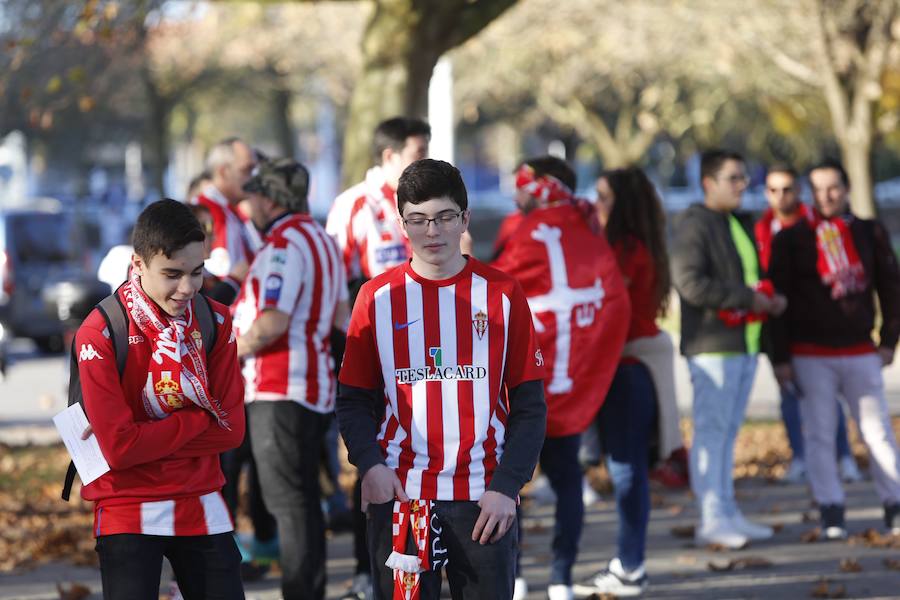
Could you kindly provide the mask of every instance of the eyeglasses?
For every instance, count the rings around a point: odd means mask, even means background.
[[[718,179],[729,183],[732,185],[736,185],[740,184],[747,185],[750,181],[750,177],[747,175],[734,175]]]
[[[406,219],[401,219],[408,230],[416,232],[422,232],[426,231],[430,223],[434,223],[438,229],[448,229],[455,225],[457,221],[466,211],[461,211],[457,212],[448,212],[442,213],[433,218],[427,218],[423,216],[416,216]]]

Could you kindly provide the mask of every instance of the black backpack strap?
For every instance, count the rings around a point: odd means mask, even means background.
[[[116,357],[117,368],[120,378],[124,372],[127,359],[128,339],[128,321],[125,308],[117,294],[113,293],[102,300],[97,306],[106,323]],[[83,397],[80,379],[77,348],[73,339],[70,355],[70,377],[68,393],[68,405],[81,404],[83,409]],[[68,501],[77,471],[73,462],[70,461],[65,477],[61,496],[63,500]]]
[[[96,306],[106,321],[116,357],[117,367],[120,377],[124,372],[127,360],[128,338],[128,321],[125,308],[117,294],[113,293],[105,298]]]
[[[217,326],[215,316],[208,299],[202,294],[197,294],[194,299],[194,313],[202,338],[203,348],[207,358],[212,351],[216,342],[217,332]]]

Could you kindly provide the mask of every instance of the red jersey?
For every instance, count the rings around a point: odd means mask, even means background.
[[[493,265],[517,279],[527,295],[539,341],[549,368],[544,388],[548,407],[547,436],[558,437],[579,433],[585,430],[602,404],[618,363],[627,332],[630,312],[628,296],[616,264],[615,257],[604,236],[593,232],[578,209],[566,203],[534,210],[526,215]]]
[[[620,241],[613,246],[619,268],[627,287],[631,308],[631,318],[627,337],[627,341],[642,337],[653,337],[659,333],[659,329],[656,324],[656,317],[659,310],[659,305],[656,299],[656,276],[655,265],[652,257],[646,246],[636,238],[631,237],[629,241],[630,247],[626,249],[626,244]]]
[[[385,414],[377,436],[388,466],[394,469],[410,498],[437,500],[478,500],[487,487],[503,453],[508,411],[507,389],[544,377],[544,370],[525,296],[514,280],[470,257],[463,271],[450,279],[435,281],[420,277],[407,263],[369,281],[361,289],[352,316],[340,378],[342,384],[385,391]]]
[[[327,413],[333,411],[336,389],[330,345],[330,334],[337,304],[348,297],[346,280],[338,249],[334,241],[319,224],[307,215],[287,214],[275,222],[266,237],[265,244],[252,263],[235,306],[235,329],[238,335],[245,334],[264,309],[276,309],[290,316],[288,330],[279,338],[257,353],[245,358],[243,372],[246,388],[246,401],[265,400],[292,400],[316,412]]]
[[[142,394],[153,349],[129,314],[127,362],[122,377],[118,373],[115,353],[104,318],[95,308],[77,331],[74,344],[79,351],[78,365],[86,413],[103,454],[112,470],[81,489],[82,498],[95,502],[94,534],[98,536],[124,533],[159,535],[206,535],[231,531],[233,526],[219,491],[224,483],[218,454],[241,444],[244,433],[243,393],[230,317],[226,308],[217,302],[210,301],[217,326],[216,344],[207,354],[208,391],[221,403],[231,429],[222,429],[208,412],[190,403],[162,418],[151,418],[145,409]]]
[[[411,255],[409,243],[400,225],[395,192],[386,182],[381,167],[374,167],[367,172],[365,180],[342,193],[335,201],[328,215],[326,229],[336,240],[341,251],[348,278],[352,280],[360,278],[370,279],[406,261]]]
[[[228,277],[234,266],[242,261],[251,262],[254,250],[252,242],[249,240],[243,218],[228,201],[214,186],[210,185],[205,188],[201,194],[196,197],[195,202],[209,210],[213,223],[213,237],[210,256],[205,262],[204,267],[214,276],[220,278]]]

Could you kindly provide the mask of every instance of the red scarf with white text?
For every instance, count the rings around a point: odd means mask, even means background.
[[[864,268],[857,252],[850,227],[854,217],[850,213],[826,219],[816,211],[812,224],[815,232],[817,251],[817,268],[822,282],[831,288],[831,297],[836,300],[851,294],[864,291],[868,284]]]
[[[203,340],[198,324],[194,318],[193,301],[189,303],[185,313],[179,317],[172,317],[160,309],[146,294],[141,287],[139,276],[133,272],[130,281],[122,288],[126,308],[152,349],[147,378],[142,395],[145,411],[151,418],[162,419],[185,406],[187,400],[212,413],[221,427],[230,430],[225,412],[218,401],[212,398],[208,391],[208,379],[205,360],[201,354]]]

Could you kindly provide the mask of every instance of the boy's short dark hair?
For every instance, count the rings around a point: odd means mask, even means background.
[[[517,170],[526,164],[534,170],[535,177],[541,177],[547,175],[552,176],[564,183],[568,188],[574,192],[576,188],[577,182],[576,174],[570,165],[562,159],[553,156],[548,155],[544,156],[526,159],[517,166]]]
[[[444,161],[432,159],[422,159],[413,163],[404,170],[400,178],[397,191],[398,209],[402,216],[405,204],[420,204],[432,199],[448,198],[458,205],[461,210],[466,210],[468,205],[466,188],[459,170],[451,164]]]
[[[786,163],[774,163],[767,168],[766,175],[774,173],[781,173],[786,174],[790,176],[796,181],[798,174],[795,168],[790,165]]]
[[[835,170],[838,173],[842,183],[845,187],[850,188],[850,182],[846,171],[839,160],[832,158],[826,158],[821,161],[809,169],[808,175],[809,174],[816,170],[825,169]]]
[[[132,234],[132,243],[135,253],[148,262],[160,251],[168,258],[191,243],[204,241],[206,237],[202,227],[188,206],[173,199],[162,199],[147,206],[139,215]]]
[[[422,135],[430,140],[431,134],[431,129],[429,124],[421,119],[404,117],[395,117],[381,122],[375,130],[373,142],[373,151],[376,162],[380,165],[382,155],[385,149],[390,148],[398,152],[404,148],[407,138]]]
[[[701,161],[700,170],[701,180],[708,177],[715,179],[725,162],[729,160],[734,160],[742,163],[746,162],[740,153],[733,151],[721,149],[711,149],[704,151],[701,155]]]

